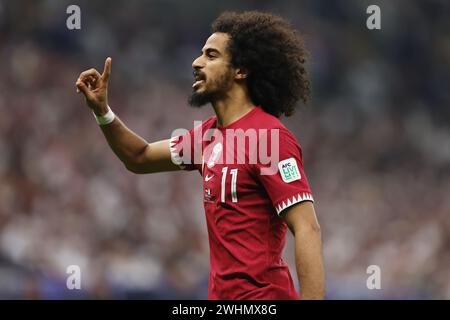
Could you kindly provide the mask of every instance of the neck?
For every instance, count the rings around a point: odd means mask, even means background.
[[[251,101],[247,91],[243,88],[239,86],[233,86],[223,98],[212,103],[214,109],[217,116],[218,124],[223,127],[225,127],[237,120],[253,109],[255,106]]]

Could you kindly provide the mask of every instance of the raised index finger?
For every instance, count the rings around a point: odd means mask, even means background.
[[[107,82],[109,79],[109,78],[111,71],[111,66],[112,60],[109,56],[105,61],[104,70],[102,76],[103,80]]]

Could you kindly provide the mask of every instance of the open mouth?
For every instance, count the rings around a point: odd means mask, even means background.
[[[204,74],[200,72],[196,71],[194,71],[194,77],[195,81],[192,86],[195,89],[199,87],[199,86],[205,82],[206,78]]]

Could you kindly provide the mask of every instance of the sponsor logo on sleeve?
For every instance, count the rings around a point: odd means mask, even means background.
[[[301,179],[301,175],[299,171],[296,160],[293,158],[289,158],[287,159],[279,162],[278,166],[279,170],[281,176],[283,181],[286,183],[290,183],[294,181],[299,180]]]

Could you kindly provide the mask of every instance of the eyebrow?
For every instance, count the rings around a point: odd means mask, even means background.
[[[221,54],[220,51],[214,48],[205,48],[207,49],[203,49],[201,52],[203,55],[203,52],[208,53],[216,53],[220,55]]]

